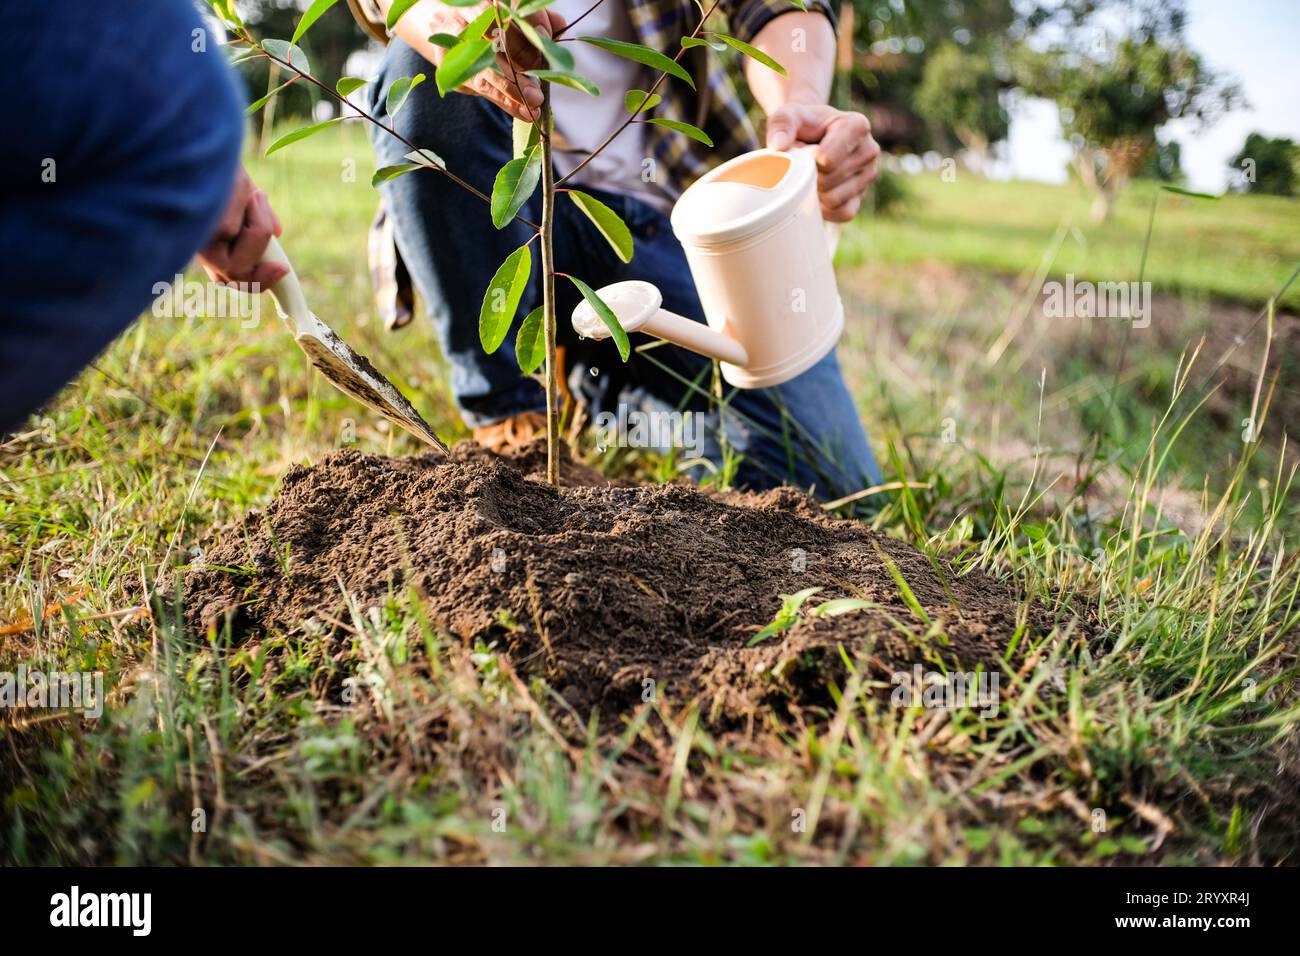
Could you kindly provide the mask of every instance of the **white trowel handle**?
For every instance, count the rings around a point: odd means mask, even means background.
[[[288,273],[266,291],[271,294],[282,317],[296,336],[299,325],[309,325],[312,314],[308,306],[300,283],[292,264],[288,258],[277,238],[272,236],[261,261],[286,265]]]

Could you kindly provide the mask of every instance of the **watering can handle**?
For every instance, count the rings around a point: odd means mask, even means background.
[[[824,228],[829,254],[832,260],[834,259],[841,235],[842,227],[839,222],[823,221]]]
[[[829,256],[833,259],[836,253],[841,234],[841,224],[834,222],[824,221],[824,228]],[[797,148],[807,153],[809,157],[814,159],[815,168],[815,152],[817,148],[816,144],[805,144]]]

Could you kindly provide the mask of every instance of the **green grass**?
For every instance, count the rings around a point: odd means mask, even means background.
[[[239,647],[185,635],[168,612],[142,610],[163,565],[190,560],[204,532],[267,502],[285,469],[336,450],[353,419],[361,450],[398,455],[418,450],[315,376],[267,307],[256,328],[219,318],[144,318],[0,452],[0,671],[24,661],[105,671],[110,700],[103,719],[0,713],[0,843],[6,863],[463,862],[923,863],[1296,862],[1296,638],[1300,582],[1285,406],[1287,355],[1257,327],[1204,389],[1217,354],[1190,359],[1201,333],[1227,321],[1212,292],[1259,299],[1299,255],[1273,201],[1234,198],[1217,204],[1161,197],[1148,267],[1155,282],[1186,282],[1187,327],[1132,339],[1117,377],[1123,337],[1117,328],[1017,322],[1020,294],[1000,276],[1034,271],[1065,209],[1083,208],[1066,190],[963,180],[921,187],[917,219],[867,223],[851,233],[840,279],[850,318],[840,357],[882,461],[929,488],[892,495],[874,524],[929,551],[1012,580],[1025,598],[1062,614],[1061,628],[1040,638],[1034,664],[1007,670],[999,715],[891,708],[847,646],[848,678],[797,728],[768,715],[749,732],[722,732],[688,706],[645,705],[618,734],[600,736],[491,647],[465,647],[430,621],[417,597],[397,592],[374,617],[354,608],[342,643],[270,635]],[[355,131],[323,134],[252,168],[272,196],[314,309],[399,381],[444,435],[457,428],[428,323],[387,334],[374,322],[365,268],[365,228],[374,207],[368,146]],[[1113,232],[1090,232],[1089,268],[1136,272],[1146,209],[1141,194],[1122,200]],[[1260,373],[1283,376],[1260,442],[1244,445],[1236,433]],[[1215,258],[1205,242],[1215,234],[1232,237]],[[337,694],[347,677],[365,682],[350,698]],[[1107,430],[1098,456],[1088,454],[1098,425]],[[342,178],[346,158],[356,160],[355,183]]]
[[[1120,196],[1106,224],[1093,224],[1089,214],[1091,197],[1082,186],[990,181],[959,170],[955,181],[945,183],[938,172],[904,178],[913,202],[904,214],[879,219],[857,232],[845,251],[847,262],[869,260],[913,263],[934,260],[1016,275],[1036,269],[1060,228],[1066,230],[1055,257],[1049,256],[1051,274],[1095,281],[1137,281],[1151,202],[1159,192],[1157,219],[1145,275],[1157,292],[1200,293],[1260,306],[1281,287],[1300,261],[1300,230],[1295,226],[1300,204],[1294,199],[1230,194],[1213,201],[1168,192],[1141,181]],[[1294,284],[1280,305],[1295,311],[1300,305],[1300,286]]]

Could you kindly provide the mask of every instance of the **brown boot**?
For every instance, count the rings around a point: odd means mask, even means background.
[[[544,413],[533,411],[527,411],[490,425],[474,429],[473,434],[474,440],[481,446],[497,454],[505,454],[518,450],[546,431],[546,417]]]

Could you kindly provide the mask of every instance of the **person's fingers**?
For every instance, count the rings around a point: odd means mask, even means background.
[[[497,60],[504,76],[498,76],[494,73],[484,75],[486,82],[494,84],[523,105],[531,107],[534,112],[540,108],[544,98],[538,81],[524,72],[525,67],[516,60],[512,62],[502,55],[498,55]]]
[[[766,144],[769,149],[778,150],[786,150],[793,146],[799,138],[799,132],[805,124],[805,111],[803,107],[795,105],[784,105],[768,116],[766,136]]]
[[[249,202],[243,230],[231,245],[229,260],[225,270],[234,280],[247,281],[249,276],[264,254],[274,230],[274,220],[265,194],[256,190]]]
[[[833,207],[822,206],[822,216],[825,221],[843,223],[851,221],[856,215],[860,208],[863,196],[859,195],[841,205]]]
[[[840,113],[831,107],[820,105],[785,104],[769,115],[767,127],[766,144],[768,148],[778,150],[789,149],[799,143],[817,143],[823,139],[831,123]]]
[[[249,275],[246,281],[261,289],[268,289],[289,273],[289,267],[283,263],[273,262],[264,262],[257,265]]]
[[[869,152],[874,145],[869,121],[861,113],[839,112],[828,126],[825,134],[818,144],[816,159],[820,174],[826,178],[825,182],[827,186],[837,185],[856,173],[857,169],[869,162]]]
[[[521,70],[539,68],[544,65],[542,52],[535,47],[522,30],[513,27],[507,31],[504,50],[498,45],[499,52],[507,52]],[[541,11],[526,18],[538,33],[547,38],[553,37],[554,31],[551,20],[546,11]]]
[[[850,160],[854,153],[862,144],[862,134],[860,129],[854,129],[847,119],[841,119],[830,124],[825,134],[817,144],[816,155],[817,165],[821,173],[831,175],[849,165]]]
[[[552,9],[547,9],[542,11],[540,15],[546,17],[548,24],[548,36],[555,37],[569,25],[565,17]],[[540,30],[541,24],[537,23]]]
[[[527,109],[504,85],[504,80],[492,74],[483,73],[468,84],[467,91],[487,99],[514,117],[526,121],[531,121],[532,117]]]
[[[819,199],[824,209],[837,209],[856,199],[860,199],[874,177],[874,169],[867,167],[856,171],[852,177],[842,182],[833,188],[826,190],[819,190]]]
[[[824,155],[829,159],[823,167],[819,162],[818,187],[820,192],[825,193],[854,178],[869,163],[867,142],[857,136],[845,143],[842,137],[837,137],[833,126],[826,138],[818,146],[818,160]]]
[[[217,226],[215,234],[218,239],[232,240],[238,235],[243,225],[245,211],[253,187],[250,178],[241,164],[237,172],[231,195],[224,213]]]
[[[211,281],[224,285],[227,280],[225,273],[214,260],[214,255],[217,251],[212,245],[200,251],[198,259],[205,273]]]

